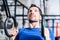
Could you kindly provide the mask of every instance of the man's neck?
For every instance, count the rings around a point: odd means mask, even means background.
[[[39,26],[39,22],[31,22],[33,23],[29,23],[31,29],[32,28],[36,28],[36,26]]]

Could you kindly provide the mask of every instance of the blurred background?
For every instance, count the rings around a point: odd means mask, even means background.
[[[51,29],[55,32],[54,33],[55,38],[59,38],[58,39],[60,38],[60,29],[59,31],[60,27],[60,24],[59,26],[60,22],[60,0],[16,0],[18,1],[14,0],[4,0],[7,1],[10,12],[11,16],[15,17],[18,24],[17,28],[26,28],[30,26],[28,25],[29,23],[27,19],[28,19],[27,16],[27,11],[30,5],[33,4],[37,5],[40,9],[41,8],[43,16],[43,24],[44,28],[53,28]],[[4,31],[4,23],[7,17],[7,15],[4,7],[5,7],[3,4],[3,0],[0,0],[0,40],[8,40],[8,36],[7,38]],[[15,4],[16,4],[16,5],[15,6]],[[48,24],[48,25],[47,26],[47,24]],[[9,29],[9,26],[8,27]]]

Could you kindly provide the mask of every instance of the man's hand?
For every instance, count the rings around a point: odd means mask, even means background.
[[[10,30],[9,28],[9,34],[14,36],[12,37],[10,38],[14,40],[18,32],[19,31],[15,28],[11,28]]]

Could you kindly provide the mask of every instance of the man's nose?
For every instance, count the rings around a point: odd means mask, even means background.
[[[34,11],[32,11],[31,14],[34,14]]]

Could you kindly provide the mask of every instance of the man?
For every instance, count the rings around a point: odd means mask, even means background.
[[[42,18],[41,13],[41,9],[39,9],[36,5],[32,4],[29,9],[28,12],[28,16],[29,24],[29,28],[25,28],[19,29],[19,32],[16,37],[15,40],[44,40],[40,32],[40,30],[39,26],[40,28],[39,23]]]
[[[42,13],[40,8],[33,4],[32,4],[29,9],[28,12],[28,16],[29,24],[29,28],[23,28],[18,30],[18,33],[17,30],[14,28],[13,27],[10,33],[14,35],[12,38],[14,38],[14,40],[44,40],[44,39],[41,34],[41,29],[42,25],[41,27],[38,25],[42,24],[40,22],[42,19]]]
[[[15,39],[13,40],[44,40],[44,39],[41,34],[40,32],[41,30],[39,29],[41,29],[39,25],[40,25],[40,21],[42,20],[42,13],[40,8],[33,4],[32,4],[28,10],[28,16],[29,24],[29,28],[23,28],[18,30],[18,33],[16,29],[12,28],[13,29],[10,29],[14,31],[9,32],[15,36],[11,37]],[[17,33],[17,34],[16,35],[16,33]]]

